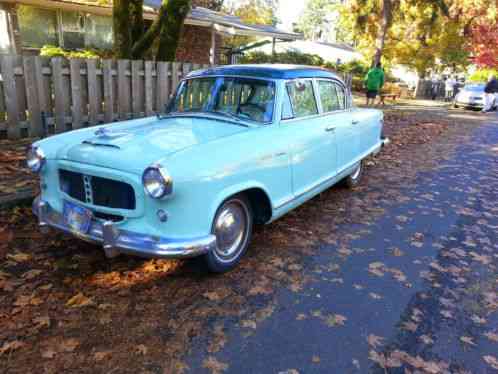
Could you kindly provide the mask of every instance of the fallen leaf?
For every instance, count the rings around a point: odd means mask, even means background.
[[[99,351],[94,354],[94,360],[98,362],[103,360],[109,357],[112,353],[111,351]]]
[[[79,345],[80,344],[78,340],[74,338],[64,339],[60,346],[63,351],[68,352],[73,352]]]
[[[418,325],[413,322],[409,321],[408,322],[404,322],[402,325],[402,329],[412,332],[415,332],[417,330],[418,326]]]
[[[50,317],[48,316],[40,316],[33,318],[33,323],[37,326],[35,327],[39,329],[41,328],[50,326]]]
[[[41,356],[44,358],[50,359],[54,357],[56,355],[56,351],[55,350],[51,348],[47,348],[41,352]]]
[[[487,356],[483,356],[484,361],[488,364],[493,368],[497,370],[498,370],[498,360],[496,357],[489,355],[485,355]]]
[[[377,336],[373,334],[369,334],[367,338],[367,340],[368,344],[374,348],[376,348],[379,346],[383,345],[383,342],[384,338]]]
[[[472,337],[465,336],[461,336],[460,338],[460,342],[461,341],[464,343],[475,346],[477,345],[475,344]]]
[[[325,320],[326,324],[331,327],[339,326],[343,326],[347,320],[348,319],[344,316],[339,314],[333,314],[328,316],[327,316]]]
[[[485,319],[474,314],[474,315],[471,316],[471,319],[474,323],[479,324],[485,324],[487,322],[486,319]]]
[[[135,350],[136,350],[137,353],[142,355],[146,355],[148,350],[146,346],[143,344],[139,344],[141,345],[137,345]]]
[[[382,296],[376,293],[372,292],[370,292],[369,295],[372,299],[378,300],[382,299]]]
[[[215,358],[212,356],[207,357],[203,362],[203,367],[211,371],[212,374],[218,374],[228,369],[228,364],[220,362]]]
[[[484,333],[484,337],[485,336],[490,340],[496,342],[498,342],[498,334],[493,332],[486,332],[488,333]]]
[[[424,335],[426,334],[422,335],[419,338],[423,343],[429,345],[429,344],[433,344],[434,342],[434,340],[428,335]]]
[[[30,260],[32,256],[28,254],[21,252],[18,251],[13,254],[7,254],[6,258],[14,261],[19,263],[21,262],[25,262]]]
[[[256,329],[257,327],[257,325],[255,321],[251,320],[243,320],[241,323],[242,327]]]
[[[32,269],[22,274],[22,276],[21,276],[23,279],[30,280],[36,277],[42,273],[42,270],[36,269]]]
[[[0,349],[0,355],[2,355],[7,352],[11,352],[16,350],[24,346],[26,344],[18,340],[14,340],[14,341],[7,342],[3,344],[3,345]]]
[[[93,301],[89,298],[85,296],[82,292],[79,292],[68,300],[66,303],[67,308],[68,307],[82,307],[87,306],[93,304]]]

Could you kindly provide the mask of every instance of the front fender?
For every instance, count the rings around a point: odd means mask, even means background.
[[[250,180],[244,182],[233,185],[228,186],[220,191],[212,202],[210,207],[209,216],[211,222],[213,222],[215,216],[218,209],[224,201],[230,197],[245,191],[256,188],[262,190],[267,196],[270,200],[272,207],[273,212],[273,203],[271,200],[269,192],[266,186],[260,182],[254,180]]]

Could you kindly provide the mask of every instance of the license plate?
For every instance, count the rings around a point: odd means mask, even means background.
[[[92,216],[92,212],[88,209],[79,205],[66,201],[64,201],[63,208],[63,217],[66,224],[74,233],[79,234],[85,234],[89,231],[91,223]]]

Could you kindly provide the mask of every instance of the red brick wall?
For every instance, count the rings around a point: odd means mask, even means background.
[[[179,61],[205,64],[209,64],[209,54],[211,46],[211,29],[207,27],[185,25],[183,29],[176,55],[176,60]],[[215,63],[218,63],[220,52],[220,47],[222,47],[223,39],[220,35],[216,35],[216,46]]]

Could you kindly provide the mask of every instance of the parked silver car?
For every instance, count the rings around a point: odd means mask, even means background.
[[[482,109],[484,105],[484,91],[485,83],[474,83],[472,84],[466,84],[458,93],[455,97],[454,102],[454,107],[466,107],[477,108]]]

